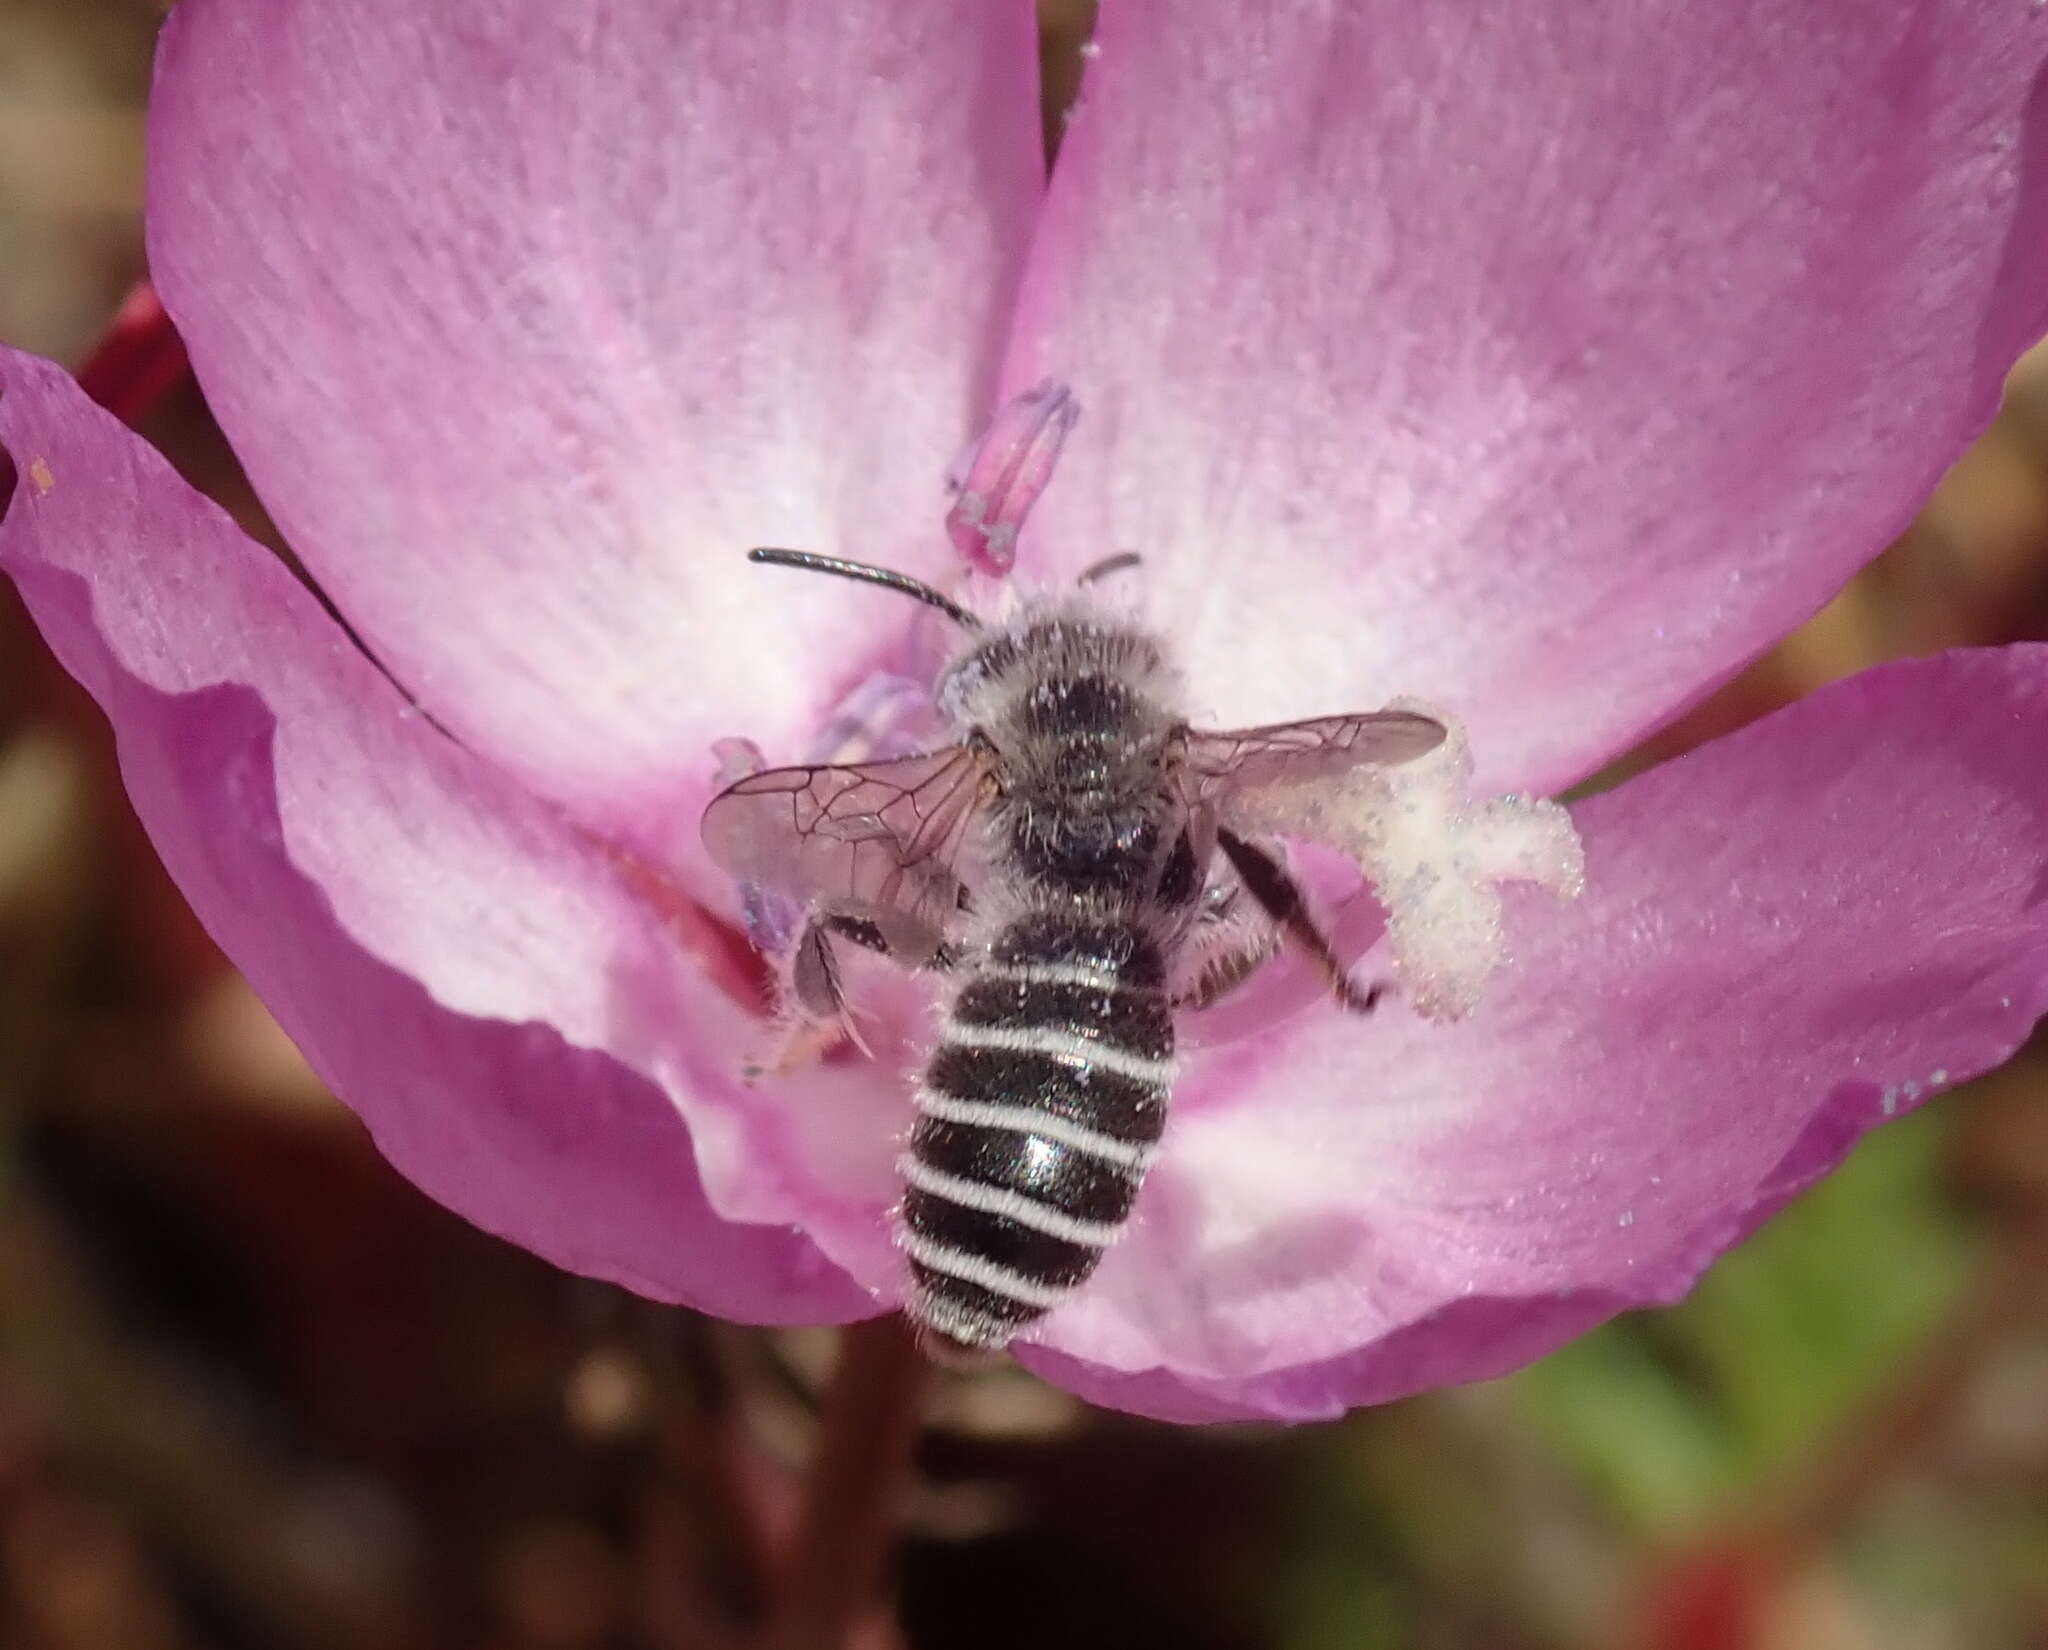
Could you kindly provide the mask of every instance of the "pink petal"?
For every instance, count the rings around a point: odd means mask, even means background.
[[[2025,646],[1874,669],[1582,806],[1589,892],[1562,908],[1536,895],[1509,906],[1513,954],[1471,1021],[1430,1027],[1397,1007],[1369,1025],[1319,1010],[1192,1069],[1132,1233],[1026,1360],[1089,1398],[1168,1417],[1309,1416],[1510,1369],[1624,1306],[1678,1299],[1718,1254],[1839,1160],[1864,1130],[2008,1056],[2048,1005],[2048,647]]]
[[[426,1191],[482,1226],[568,1267],[741,1319],[815,1320],[860,1314],[868,1300],[786,1224],[794,1195],[771,1150],[749,1150],[774,1127],[729,1081],[745,1021],[595,846],[492,767],[449,741],[400,697],[287,572],[46,362],[0,349],[0,445],[20,473],[0,534],[0,557],[61,660],[93,691],[115,726],[127,788],[174,879],[324,1078],[358,1110],[390,1160]]]
[[[483,8],[457,0],[354,0],[341,6],[186,0],[166,29],[152,121],[151,262],[213,405],[292,546],[372,648],[457,734],[586,812],[679,840],[692,833],[716,736],[743,731],[783,756],[879,646],[892,607],[837,585],[744,567],[744,550],[763,543],[858,555],[936,574],[946,569],[944,468],[988,408],[996,340],[1042,180],[1031,9],[1026,3],[910,8],[885,0]]]
[[[2048,326],[2048,108],[2039,89],[2048,14],[2023,2],[1754,0],[1739,5],[1297,5],[1220,0],[1109,0],[1029,269],[1004,383],[1063,378],[1080,398],[1082,423],[1026,533],[1023,567],[1056,578],[1114,550],[1147,554],[1158,616],[1180,642],[1205,714],[1227,724],[1348,710],[1408,694],[1446,705],[1470,726],[1483,777],[1505,788],[1557,789],[1687,702],[1811,611],[1897,531],[1994,408],[2004,371]]]

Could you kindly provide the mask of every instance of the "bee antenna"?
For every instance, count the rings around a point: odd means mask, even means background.
[[[877,584],[910,596],[941,611],[964,629],[975,630],[981,626],[978,619],[935,589],[905,574],[844,559],[788,549],[758,547],[748,551],[748,561],[758,564],[785,566],[835,575]]]

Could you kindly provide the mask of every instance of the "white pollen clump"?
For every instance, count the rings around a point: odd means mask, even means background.
[[[1423,1016],[1443,1022],[1471,1014],[1507,950],[1500,886],[1510,882],[1537,885],[1561,899],[1577,898],[1584,886],[1583,847],[1566,809],[1558,803],[1512,795],[1475,799],[1469,794],[1473,763],[1462,725],[1439,710],[1415,701],[1396,701],[1387,708],[1431,715],[1450,730],[1441,747],[1398,767],[1356,767],[1338,781],[1269,790],[1244,799],[1239,811],[1249,824],[1327,844],[1354,859],[1387,912],[1387,931],[1395,972],[1412,1007]]]

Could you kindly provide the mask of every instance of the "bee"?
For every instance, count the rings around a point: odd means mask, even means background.
[[[1007,621],[987,624],[926,584],[889,570],[807,553],[759,549],[749,559],[876,583],[943,612],[966,637],[935,683],[935,707],[954,742],[893,760],[774,768],[738,779],[708,804],[701,835],[714,862],[743,882],[799,900],[806,913],[787,965],[793,1010],[813,1023],[845,1022],[837,941],[944,974],[949,984],[939,1036],[919,1078],[895,1227],[908,1270],[906,1310],[936,1352],[997,1352],[1083,1285],[1124,1229],[1164,1132],[1175,1073],[1176,1016],[1242,983],[1284,940],[1302,948],[1344,1008],[1367,1012],[1379,993],[1355,986],[1279,851],[1236,827],[1239,805],[1272,788],[1331,787],[1360,766],[1407,763],[1443,743],[1443,723],[1393,709],[1230,731],[1197,730],[1179,713],[1176,681],[1158,639],[1108,607],[1090,586],[1137,559],[1119,555],[1086,572],[1072,591],[1026,600]]]

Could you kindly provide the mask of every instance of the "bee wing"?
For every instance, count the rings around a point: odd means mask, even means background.
[[[1334,779],[1359,766],[1394,766],[1436,750],[1448,734],[1442,722],[1408,711],[1383,710],[1226,731],[1190,731],[1186,760],[1189,802],[1221,807],[1234,794],[1257,789],[1295,786]]]
[[[982,792],[983,765],[966,747],[955,746],[886,761],[771,769],[742,778],[713,799],[702,816],[701,837],[714,863],[742,882],[760,884],[837,913],[861,917],[878,927],[892,954],[912,965],[930,958],[960,906],[961,884],[953,866]]]

